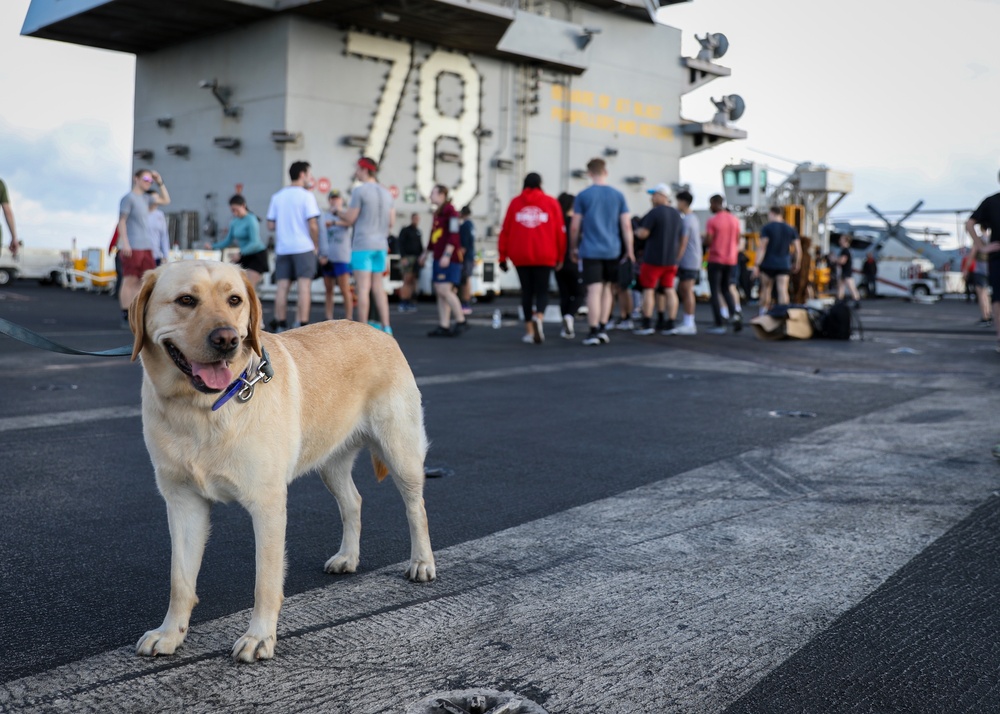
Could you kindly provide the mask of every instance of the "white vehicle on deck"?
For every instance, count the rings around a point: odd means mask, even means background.
[[[939,297],[955,287],[951,267],[958,267],[958,258],[952,251],[944,251],[930,243],[914,239],[904,234],[887,235],[885,231],[873,226],[850,226],[852,259],[856,283],[860,291],[864,291],[862,269],[867,253],[873,250],[877,259],[876,293],[881,297]],[[834,229],[844,230],[845,224],[835,224]]]
[[[9,251],[3,250],[0,256],[0,287],[5,287],[17,279],[36,279],[45,284],[57,283],[69,258],[65,251],[52,249],[22,248],[15,258]]]

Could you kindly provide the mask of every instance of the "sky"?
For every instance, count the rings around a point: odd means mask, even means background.
[[[681,181],[691,184],[697,209],[721,189],[721,167],[744,158],[768,164],[773,176],[806,161],[854,174],[854,190],[833,212],[834,218],[875,219],[864,207],[871,203],[882,212],[906,210],[921,199],[925,209],[968,209],[999,188],[1000,134],[994,127],[1000,112],[1000,59],[996,52],[996,28],[1000,27],[1000,0],[955,0],[931,5],[902,0],[697,0],[661,8],[659,20],[682,30],[683,54],[694,57],[701,48],[694,35],[722,31],[731,48],[718,62],[732,70],[731,77],[718,79],[682,98],[682,117],[709,121],[715,112],[710,98],[734,93],[743,96],[747,112],[733,125],[748,132],[748,140],[725,144],[681,160]],[[30,0],[1,0],[0,5],[0,176],[8,185],[20,236],[28,246],[69,248],[74,236],[80,248],[107,243],[113,229],[119,198],[130,188],[134,58],[130,55],[19,36]],[[915,229],[925,224],[956,234],[956,216],[924,214],[906,222]]]

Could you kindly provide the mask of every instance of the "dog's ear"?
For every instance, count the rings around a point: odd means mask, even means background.
[[[134,362],[143,347],[145,336],[145,315],[147,303],[156,283],[157,271],[147,271],[143,277],[139,292],[133,300],[129,308],[129,325],[134,336],[133,351],[130,359]]]
[[[261,303],[252,285],[244,272],[242,276],[248,296],[250,311],[247,339],[248,344],[255,353],[262,358],[261,332],[263,311]]]

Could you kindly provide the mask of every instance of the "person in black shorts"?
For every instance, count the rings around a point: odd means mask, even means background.
[[[966,222],[966,231],[973,241],[972,250],[978,259],[985,254],[987,260],[989,281],[992,294],[991,304],[993,325],[996,331],[997,351],[1000,352],[1000,242],[992,239],[1000,235],[1000,193],[996,193],[984,199]],[[994,448],[994,456],[1000,456],[997,452],[998,447]]]
[[[802,252],[800,239],[796,229],[784,221],[782,208],[775,206],[769,209],[769,222],[761,229],[759,254],[763,256],[758,264],[753,267],[753,274],[760,276],[760,314],[765,314],[772,306],[772,289],[777,288],[777,304],[786,305],[790,303],[789,290],[790,273],[799,271]]]
[[[843,300],[848,291],[854,302],[855,309],[860,308],[860,298],[853,275],[852,257],[850,250],[851,237],[847,234],[841,234],[839,241],[841,248],[837,258],[837,264],[839,267],[839,277],[837,289],[837,300]]]

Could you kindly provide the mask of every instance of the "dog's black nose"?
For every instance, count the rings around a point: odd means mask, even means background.
[[[221,327],[213,330],[209,335],[208,340],[211,346],[220,352],[228,353],[234,350],[238,347],[239,341],[239,336],[235,329],[228,327]]]

